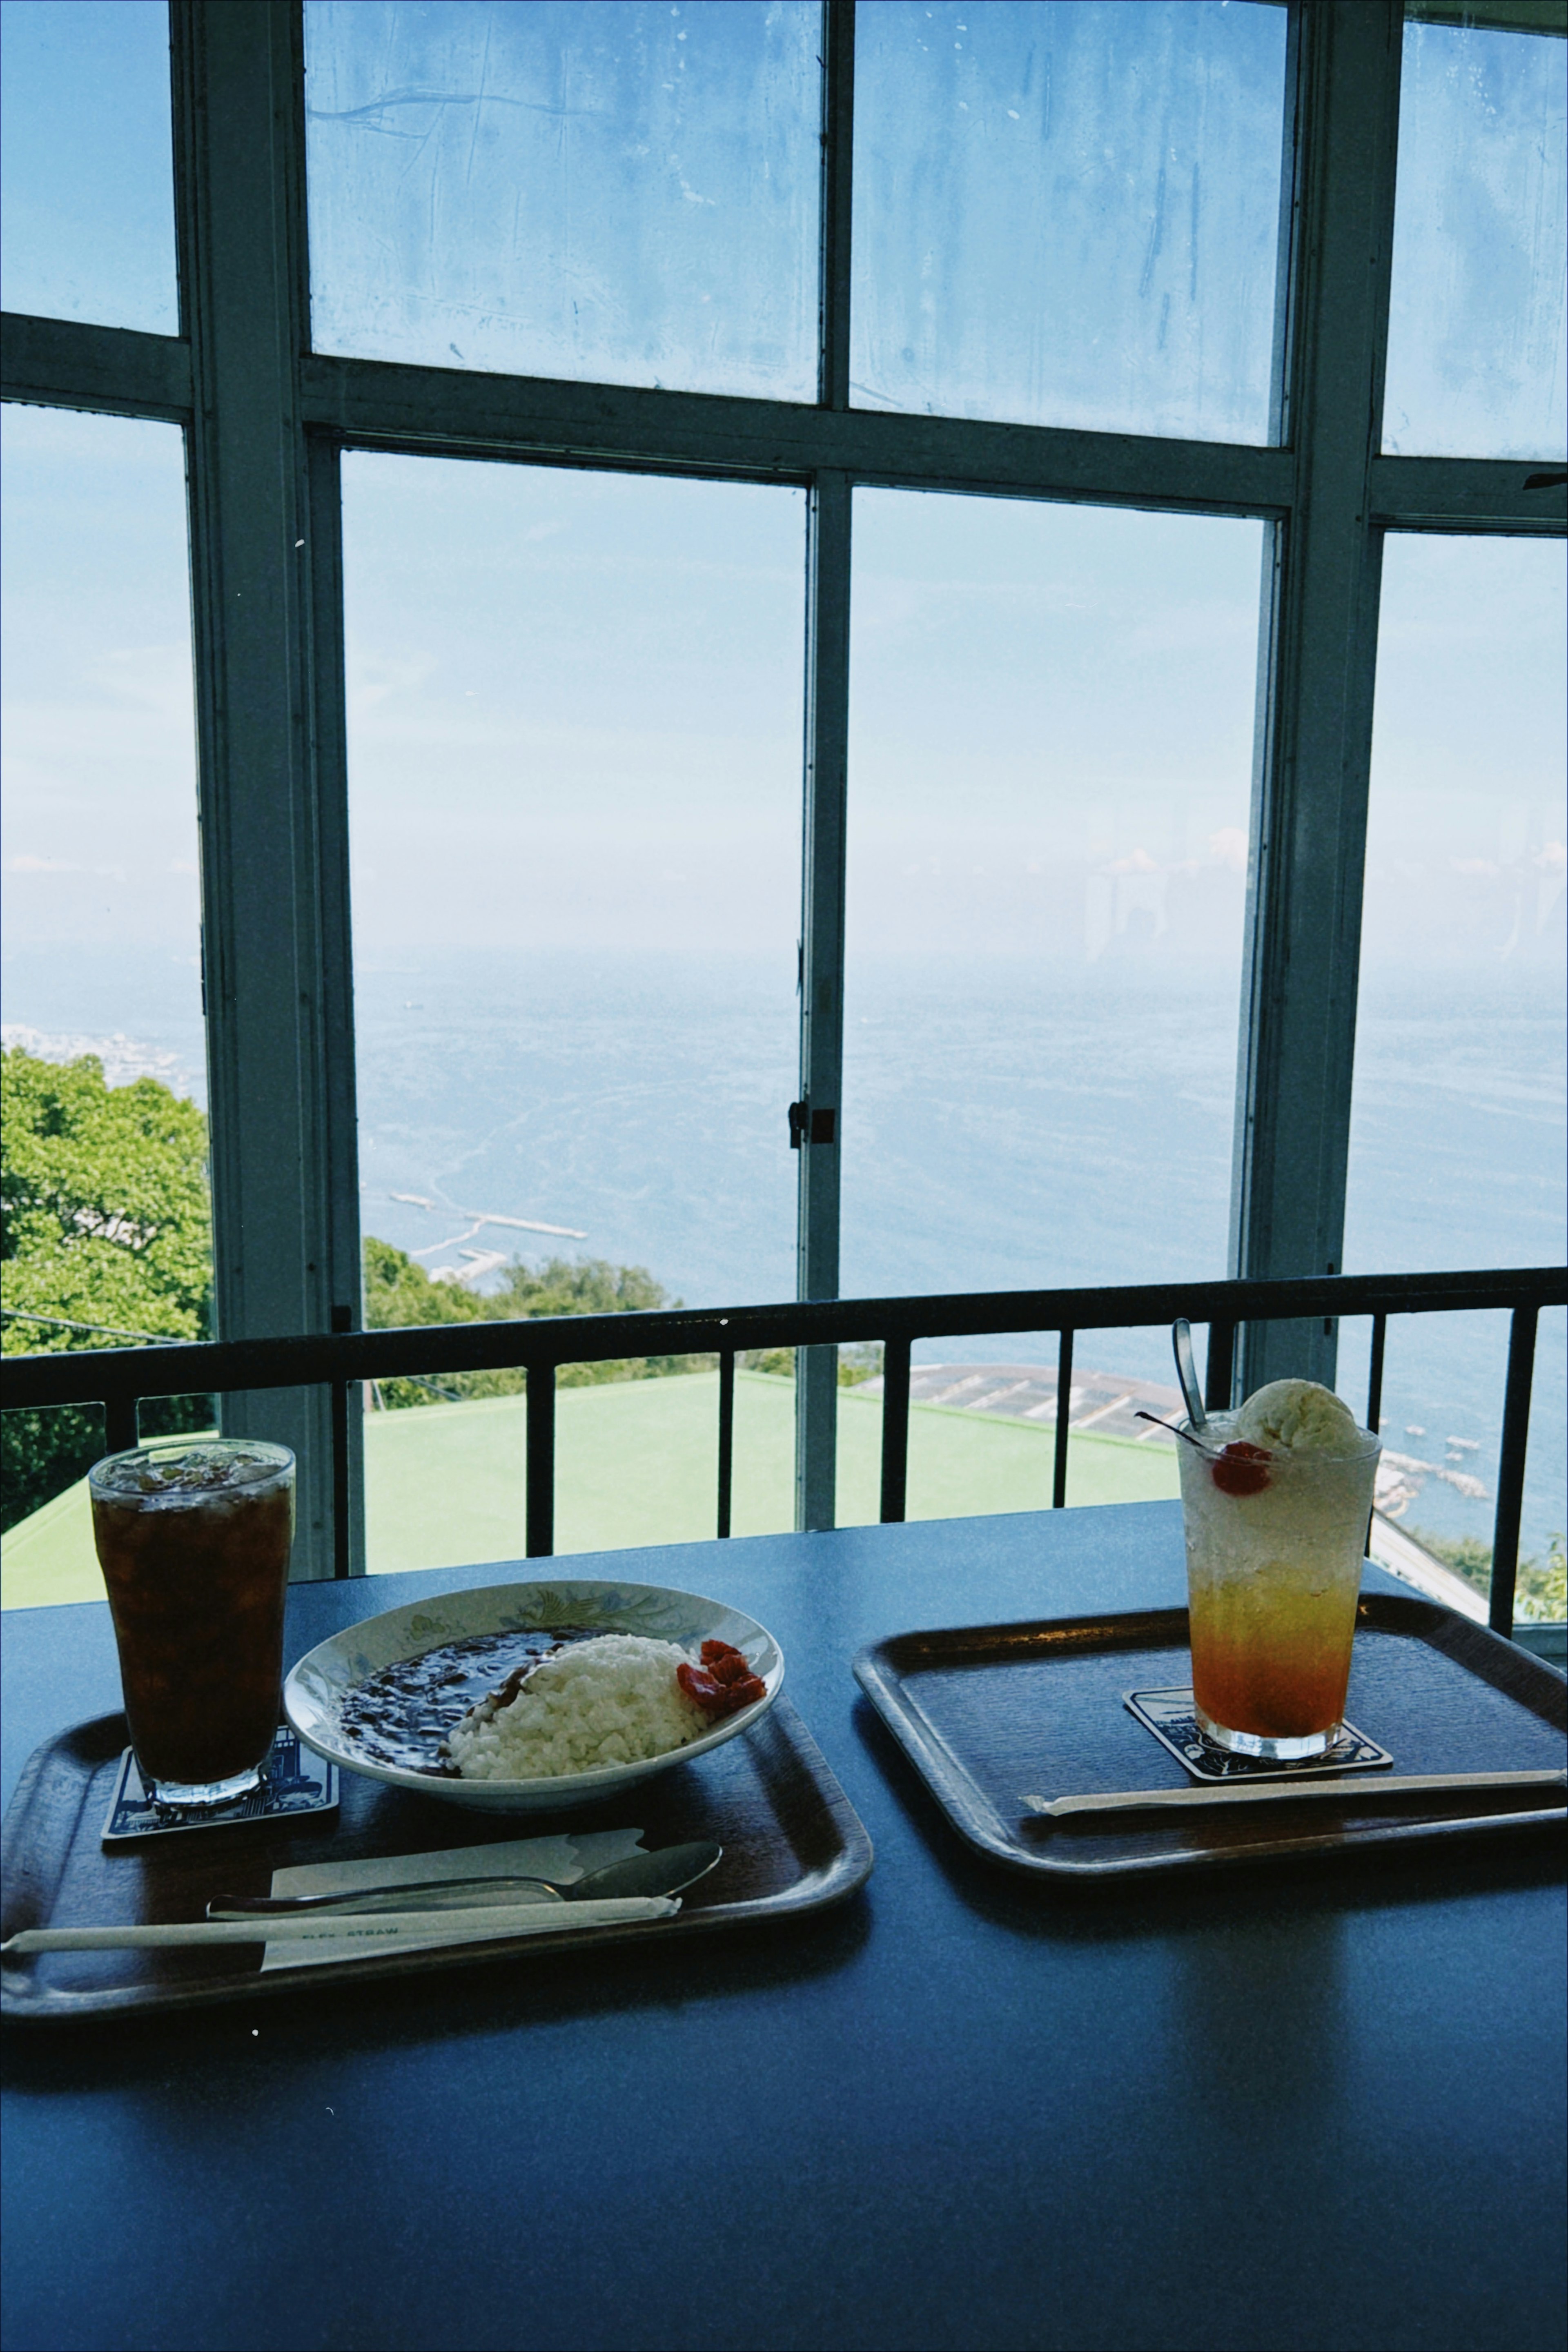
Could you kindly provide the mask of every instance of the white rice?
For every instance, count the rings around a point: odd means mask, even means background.
[[[673,1643],[625,1634],[611,1634],[573,1643],[541,1662],[509,1705],[497,1709],[487,1700],[469,1712],[448,1736],[449,1752],[464,1778],[504,1780],[554,1777],[647,1759],[676,1749],[714,1727],[712,1719],[683,1693],[676,1678],[677,1666],[692,1661]]]

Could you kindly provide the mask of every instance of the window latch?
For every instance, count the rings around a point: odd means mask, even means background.
[[[807,1099],[804,1098],[788,1106],[790,1149],[798,1150],[805,1143],[832,1145],[836,1139],[836,1112],[832,1109],[811,1109]]]

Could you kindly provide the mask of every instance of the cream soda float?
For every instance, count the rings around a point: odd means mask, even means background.
[[[1179,1450],[1187,1564],[1194,1700],[1200,1726],[1216,1743],[1242,1753],[1279,1759],[1307,1759],[1331,1747],[1343,1712],[1360,1582],[1380,1444],[1335,1394],[1316,1382],[1292,1379],[1268,1383],[1234,1412],[1215,1414]]]

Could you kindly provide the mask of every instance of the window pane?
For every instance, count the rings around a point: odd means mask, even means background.
[[[1283,8],[1191,0],[1142,0],[1141,5],[884,0],[857,16],[853,400],[929,413],[1258,443],[1268,438],[1287,22]]]
[[[815,398],[821,17],[814,0],[531,0],[528,5],[459,0],[427,5],[384,0],[310,0],[306,9],[313,337],[317,349],[444,366],[804,399]]]
[[[1226,1265],[1262,525],[1245,521],[868,490],[856,497],[844,1115],[844,1289],[848,1294],[1109,1283],[1224,1275]],[[1079,1369],[1172,1382],[1168,1333],[1081,1336]],[[1055,1339],[980,1338],[922,1346],[923,1360],[1016,1370],[1055,1361]],[[1037,1430],[1055,1415],[1045,1392],[1024,1401]],[[1084,1392],[1085,1414],[1121,1394]]]
[[[1568,624],[1563,547],[1544,541],[1404,536],[1390,539],[1384,558],[1345,1255],[1347,1271],[1382,1272],[1561,1263],[1565,1239],[1564,1010],[1564,703],[1561,653]],[[1384,1443],[1411,1458],[1405,1522],[1445,1539],[1489,1545],[1507,1348],[1506,1317],[1409,1318],[1390,1325]],[[1523,1549],[1539,1553],[1564,1523],[1564,1401],[1562,1317],[1542,1321]],[[1470,1494],[1449,1473],[1485,1486]]]
[[[211,1286],[189,604],[182,436],[174,425],[8,405],[3,413],[4,638],[0,712],[5,769],[3,848],[5,1256],[0,1273],[6,1352],[123,1344],[140,1336],[206,1336]],[[80,1475],[102,1449],[101,1416],[75,1410],[5,1415],[6,1605],[102,1598]],[[142,1416],[146,1433],[209,1417],[205,1399],[186,1410],[153,1405]]]
[[[168,10],[163,0],[6,0],[0,11],[0,204],[5,211],[4,308],[19,311],[175,335],[179,326],[174,232]]]
[[[794,1295],[795,1175],[784,1109],[796,1089],[804,498],[795,490],[357,454],[344,467],[360,1144],[367,1243],[371,1318],[414,1323],[444,1315],[727,1303]],[[650,1402],[563,1372],[557,1549],[589,1549],[612,1524],[645,1541],[711,1533],[717,1408],[712,1370],[682,1360],[661,1368],[680,1395]],[[372,1412],[367,1436],[370,1565],[400,1565],[398,1513],[377,1464],[441,1438],[435,1413]],[[458,1454],[483,1412],[498,1425],[486,1458],[500,1515],[521,1507],[521,1452],[500,1427],[522,1409],[517,1393],[449,1414]],[[482,1488],[454,1465],[439,1507],[451,1559],[500,1557],[467,1511]]]
[[[1565,174],[1564,79],[1568,51],[1561,38],[1409,22],[1405,26],[1397,189],[1384,439],[1390,452],[1494,457],[1561,457],[1564,448],[1565,352],[1564,272],[1568,263],[1568,178]]]

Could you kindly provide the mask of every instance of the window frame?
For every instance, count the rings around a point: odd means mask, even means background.
[[[217,1335],[228,1339],[358,1328],[361,1316],[339,469],[344,447],[797,484],[808,496],[800,1092],[816,1108],[841,1109],[851,500],[858,485],[1252,517],[1267,530],[1228,1271],[1241,1279],[1339,1273],[1342,1264],[1382,544],[1387,530],[1564,535],[1561,467],[1543,485],[1525,462],[1380,455],[1403,27],[1402,0],[1291,0],[1276,338],[1275,446],[1257,446],[853,409],[848,392],[855,0],[825,0],[818,402],[812,404],[442,370],[310,350],[302,0],[170,0],[180,333],[177,338],[6,313],[0,398],[173,421],[184,429],[189,485]],[[330,1402],[303,1389],[226,1400],[226,1426],[286,1436],[301,1461],[296,1576],[333,1574]],[[833,1525],[836,1350],[805,1350],[797,1394],[796,1525]],[[838,1291],[839,1147],[808,1141],[799,1153],[798,1296],[830,1298]],[[1335,1326],[1254,1326],[1237,1370],[1247,1388],[1287,1370],[1333,1381]]]

